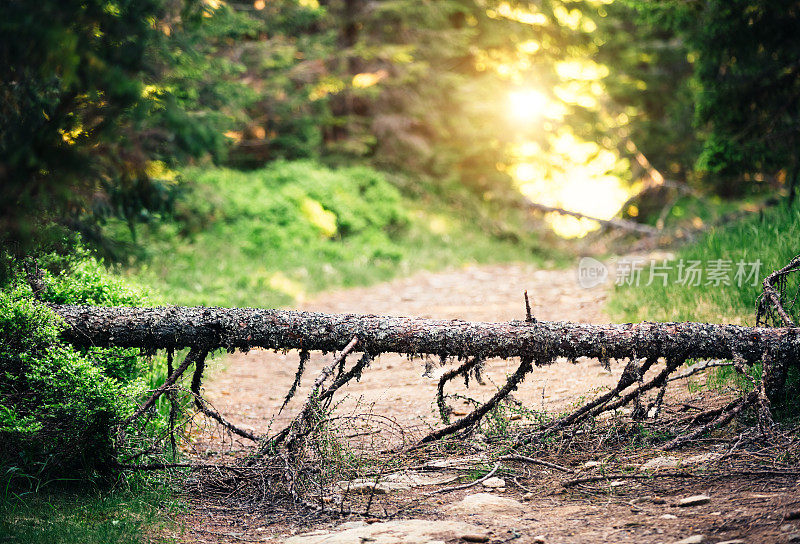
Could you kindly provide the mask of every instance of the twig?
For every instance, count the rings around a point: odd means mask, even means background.
[[[732,362],[718,359],[714,359],[693,366],[685,372],[679,375],[670,377],[667,381],[670,382],[686,378],[706,369],[711,368],[731,366],[735,363]]]
[[[485,481],[494,475],[497,471],[501,465],[500,462],[496,462],[496,463],[491,471],[481,478],[472,482],[465,484],[440,489],[430,492],[426,493],[425,496],[430,496],[441,493],[446,493],[458,490],[466,489],[472,487]]]
[[[557,470],[564,472],[570,473],[574,473],[575,471],[571,469],[552,463],[545,461],[521,455],[513,454],[509,454],[511,455],[506,455],[500,458],[502,460],[514,460],[539,465]]]
[[[152,407],[158,398],[172,386],[173,386],[185,371],[194,361],[194,360],[201,352],[200,348],[192,347],[181,364],[165,381],[162,385],[155,390],[145,403],[141,405],[138,409],[120,424],[120,428],[122,429]]]
[[[115,467],[123,470],[148,471],[165,470],[175,468],[188,468],[196,470],[228,470],[240,474],[244,473],[243,467],[237,467],[221,464],[176,463],[162,463],[140,464],[132,464],[116,463]]]
[[[686,472],[660,472],[649,474],[628,474],[620,473],[601,475],[582,477],[562,482],[562,487],[572,487],[581,484],[614,479],[635,479],[668,478],[686,478],[697,477],[700,475]]]
[[[176,413],[178,409],[178,403],[174,392],[172,389],[167,393],[170,405],[168,420],[168,432],[173,460],[177,458],[177,443],[175,437],[175,425]],[[173,363],[174,353],[174,349],[169,349],[167,352],[167,376],[172,375],[174,371]]]
[[[477,422],[487,413],[496,406],[499,401],[508,396],[511,391],[515,390],[526,374],[532,370],[532,359],[527,357],[523,357],[517,369],[513,375],[509,377],[505,385],[488,401],[474,410],[468,415],[448,426],[433,432],[424,437],[419,443],[422,444],[436,440],[465,428]]]
[[[524,292],[524,296],[526,311],[526,317],[525,321],[529,323],[533,323],[537,321],[532,315],[531,307],[528,296],[528,292],[526,289]]]
[[[776,476],[795,477],[800,475],[800,471],[764,470],[742,470],[738,471],[728,471],[717,473],[708,473],[698,474],[687,472],[659,472],[647,474],[626,474],[620,473],[592,476],[568,480],[562,483],[562,487],[572,487],[580,484],[613,479],[639,479],[662,478],[692,478],[696,477],[711,478],[711,477],[726,478],[733,476]]]
[[[283,410],[293,397],[299,385],[307,363],[310,358],[310,353],[306,350],[301,350],[299,356],[299,361],[298,368],[296,372],[294,380],[279,410],[280,414]]]

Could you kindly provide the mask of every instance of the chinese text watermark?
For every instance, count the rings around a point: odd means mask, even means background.
[[[706,261],[685,259],[671,260],[666,259],[658,260],[639,257],[623,257],[617,261],[614,273],[614,285],[624,286],[676,285],[691,287],[707,286],[719,288],[729,286],[759,286],[761,279],[762,262],[758,259],[751,261],[740,260],[714,259]],[[583,257],[578,264],[578,284],[584,288],[590,288],[606,283],[610,275],[608,266],[599,260],[589,257]]]

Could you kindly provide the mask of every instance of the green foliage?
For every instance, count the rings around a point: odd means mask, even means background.
[[[180,511],[168,491],[149,484],[137,483],[120,489],[101,491],[96,489],[74,488],[68,490],[50,491],[3,498],[0,502],[0,531],[5,541],[17,544],[35,544],[46,542],[53,544],[139,544],[143,542],[173,542],[164,535],[174,529],[175,522],[169,519]]]
[[[125,157],[135,154],[133,142],[121,142],[121,120],[136,108],[142,94],[140,75],[144,65],[145,51],[155,32],[149,21],[163,14],[159,0],[147,0],[140,2],[35,2],[11,1],[5,5],[0,31],[0,62],[7,72],[0,85],[3,106],[0,110],[0,153],[4,167],[0,170],[0,228],[3,250],[23,254],[39,243],[47,225],[54,221],[80,218],[93,193],[100,192],[107,197],[97,205],[107,210],[121,206],[126,198],[138,194],[147,198],[136,210],[161,208],[159,193],[143,186],[148,184],[141,161],[126,161]]]
[[[792,169],[791,175],[796,176],[798,158],[796,149],[800,135],[800,68],[797,61],[800,51],[796,36],[800,21],[800,6],[796,1],[739,0],[707,2],[698,13],[690,13],[694,23],[688,38],[698,52],[697,80],[703,91],[698,94],[697,118],[710,132],[698,165],[701,169],[721,175],[723,181],[749,173],[775,174],[781,169]]]
[[[133,408],[135,395],[142,387],[140,380],[144,373],[144,363],[135,349],[96,349],[78,350],[60,340],[61,321],[43,304],[34,300],[20,270],[16,277],[0,291],[0,439],[0,465],[12,475],[42,479],[62,477],[89,477],[110,471],[108,465],[115,453],[115,427]],[[142,303],[143,297],[109,276],[102,264],[80,251],[69,258],[52,256],[47,263],[56,272],[44,271],[44,280],[47,288],[41,295],[43,302],[112,305]]]
[[[122,218],[130,227],[170,210],[180,184],[169,168],[198,155],[222,156],[228,143],[223,133],[242,112],[240,106],[252,98],[252,93],[233,79],[242,71],[235,62],[214,55],[218,42],[254,31],[245,18],[222,9],[218,17],[200,2],[74,0],[30,2],[16,0],[6,3],[0,23],[0,61],[5,73],[0,85],[0,237],[2,264],[8,273],[8,258],[56,248],[68,253],[71,246],[63,243],[66,234],[80,232],[85,242],[114,254],[114,241],[101,238],[98,226],[111,217]]]
[[[78,473],[91,474],[95,471],[103,471],[103,465],[110,460],[113,450],[113,424],[121,419],[130,407],[123,399],[128,398],[124,386],[86,358],[58,339],[59,324],[56,317],[45,307],[13,293],[0,293],[0,361],[2,368],[0,395],[2,410],[0,417],[0,464],[4,467],[17,467],[27,474],[44,475]]]
[[[621,0],[602,7],[607,16],[597,18],[602,44],[597,50],[596,59],[610,69],[609,75],[604,79],[605,87],[612,101],[607,113],[612,117],[598,127],[597,138],[616,140],[623,155],[628,153],[622,150],[632,142],[658,171],[668,178],[683,181],[691,180],[701,144],[693,122],[694,104],[692,73],[694,57],[677,29],[667,24],[653,13],[656,8],[651,5],[633,0]],[[635,170],[640,166],[633,160],[634,179],[640,177]]]
[[[790,208],[774,207],[734,224],[711,230],[695,243],[679,249],[671,263],[672,267],[666,287],[660,278],[647,286],[647,270],[643,271],[641,284],[618,286],[608,308],[614,319],[635,322],[647,320],[676,321],[727,322],[754,325],[756,316],[755,303],[761,291],[760,284],[764,277],[772,271],[784,266],[798,253],[796,241],[800,235],[800,206],[795,205]],[[705,277],[698,286],[677,284],[678,274],[677,263],[682,260],[686,263],[693,260],[701,262],[703,267],[718,259],[731,261],[734,272],[738,261],[749,263],[760,261],[761,265],[758,277],[740,285],[732,281],[732,285],[708,286]]]
[[[673,33],[694,61],[692,85],[696,127],[703,145],[695,166],[704,183],[720,194],[741,194],[749,189],[752,181],[787,182],[792,187],[796,184],[799,166],[797,148],[800,132],[800,72],[797,61],[800,50],[796,36],[800,18],[800,7],[796,0],[716,0],[690,3],[677,1],[654,3],[642,7],[653,27],[659,31]]]
[[[455,193],[449,192],[447,205],[438,200],[427,202],[407,199],[380,173],[364,166],[331,170],[310,161],[277,163],[249,173],[226,169],[190,169],[184,174],[196,184],[185,205],[207,217],[201,224],[165,223],[142,229],[141,236],[147,251],[129,273],[161,295],[165,301],[173,304],[270,307],[295,302],[314,292],[333,287],[362,285],[388,279],[420,269],[430,269],[470,262],[489,262],[539,259],[554,255],[540,250],[538,239],[528,233],[526,241],[503,240],[484,233],[474,225],[484,220],[475,210],[459,208]]]

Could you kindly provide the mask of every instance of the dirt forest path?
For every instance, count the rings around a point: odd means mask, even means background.
[[[711,480],[601,480],[599,486],[571,492],[560,487],[564,475],[550,469],[523,467],[527,484],[506,482],[498,488],[482,485],[434,496],[405,515],[389,520],[351,516],[298,528],[296,522],[274,523],[274,518],[245,507],[239,515],[200,501],[189,516],[190,531],[179,538],[185,542],[286,542],[290,544],[431,544],[475,542],[528,544],[616,542],[800,542],[795,522],[784,521],[785,513],[800,504],[800,481],[754,479],[745,481]],[[300,305],[300,309],[336,313],[362,313],[476,321],[505,321],[525,318],[523,291],[528,290],[535,318],[594,323],[609,322],[603,311],[609,287],[581,288],[574,269],[542,270],[527,264],[469,266],[442,272],[427,272],[375,286],[324,293]],[[261,435],[284,427],[299,409],[320,369],[331,360],[331,355],[312,354],[297,394],[282,413],[277,412],[294,378],[299,356],[255,350],[214,361],[204,392],[226,418]],[[340,390],[336,414],[378,414],[404,429],[387,440],[411,441],[439,424],[434,398],[438,377],[455,363],[440,367],[437,362],[425,376],[425,361],[385,353],[366,370],[361,380]],[[513,396],[528,408],[557,412],[617,382],[625,364],[612,362],[610,371],[602,368],[597,360],[585,360],[576,365],[563,360],[533,371]],[[570,462],[577,475],[593,474],[606,469],[634,471],[649,459],[665,455],[655,450],[616,451],[612,449]],[[515,368],[516,361],[489,360],[482,385],[472,383],[468,390],[460,379],[450,383],[447,391],[485,401]],[[406,475],[417,483],[405,488],[405,497],[437,488],[426,473]],[[710,449],[678,453],[680,463],[700,462],[721,456]],[[456,416],[465,414],[470,406],[465,400],[448,400]],[[711,497],[688,507],[677,506],[681,499],[694,495]],[[225,455],[211,441],[207,453],[210,458]]]
[[[603,311],[607,288],[582,289],[578,284],[574,270],[539,270],[529,265],[470,266],[443,272],[421,272],[411,277],[369,287],[344,290],[323,294],[300,305],[298,309],[330,313],[356,313],[476,321],[506,321],[525,318],[524,291],[528,291],[534,317],[545,320],[562,320],[593,323],[609,322]],[[382,354],[364,374],[362,380],[343,389],[339,396],[346,396],[339,411],[367,410],[395,419],[407,430],[438,423],[434,400],[438,378],[453,365],[441,367],[437,364],[425,377],[425,361],[392,354]],[[226,370],[217,374],[207,385],[206,391],[212,401],[234,420],[261,434],[268,429],[272,415],[277,413],[294,378],[298,360],[296,352],[283,355],[255,349],[247,354],[237,353],[225,360]],[[596,362],[577,367],[565,361],[534,371],[514,396],[531,408],[559,410],[594,388],[613,385],[615,372],[607,372]],[[485,385],[471,384],[468,391],[458,379],[448,387],[448,392],[485,400],[517,365],[515,361],[489,360],[486,365]],[[330,358],[313,353],[294,401],[272,422],[273,429],[283,427],[299,408],[318,372]],[[456,417],[466,406],[454,406]]]

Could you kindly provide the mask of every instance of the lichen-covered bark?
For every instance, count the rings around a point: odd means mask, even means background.
[[[191,347],[206,349],[248,349],[252,347],[331,351],[344,349],[354,336],[359,338],[359,350],[373,354],[392,352],[408,354],[426,354],[444,357],[525,357],[543,365],[560,356],[572,358],[583,356],[602,359],[633,357],[684,359],[691,358],[733,358],[734,353],[749,362],[759,360],[766,351],[774,357],[796,362],[800,353],[800,328],[761,328],[700,323],[651,323],[592,325],[563,322],[535,322],[515,321],[500,323],[431,320],[414,318],[348,314],[328,314],[279,310],[190,307],[131,308],[53,305],[52,309],[65,320],[68,326],[63,333],[66,340],[81,346],[140,347],[146,349],[173,349]]]

